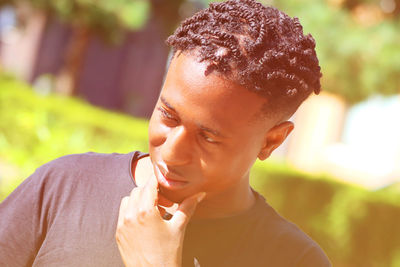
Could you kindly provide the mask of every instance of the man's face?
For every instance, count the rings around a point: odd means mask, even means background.
[[[217,197],[233,192],[241,187],[249,187],[248,175],[250,170],[265,142],[265,133],[271,126],[267,119],[258,116],[265,99],[250,91],[214,73],[204,76],[206,64],[197,62],[196,57],[183,53],[172,60],[164,85],[150,121],[149,130],[149,148],[151,160],[163,195],[174,202],[179,202],[187,197],[199,192],[206,192],[208,197]]]

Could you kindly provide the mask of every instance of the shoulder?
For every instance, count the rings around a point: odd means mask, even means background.
[[[94,206],[99,205],[104,208],[108,205],[117,205],[122,197],[129,194],[134,185],[131,175],[130,168],[130,162],[135,153],[123,154],[103,154],[90,152],[82,154],[74,154],[61,157],[47,163],[41,166],[10,195],[10,201],[21,196],[27,196],[35,202],[39,210],[43,210],[48,211],[50,218],[54,219],[58,213],[68,214],[74,212],[77,213],[81,209],[91,207],[92,212]]]
[[[109,154],[90,152],[86,152],[88,153],[66,155],[58,158],[47,163],[38,168],[37,171],[44,172],[54,170],[60,171],[65,170],[69,172],[74,171],[78,171],[83,168],[87,171],[100,170],[103,168],[111,166],[124,164],[129,161],[132,156],[135,152],[132,152],[128,154],[123,154],[115,153]]]
[[[284,259],[288,265],[281,265],[284,266],[331,266],[328,258],[324,252],[316,242],[296,225],[281,216],[270,206],[265,201],[262,197],[262,202],[259,208],[260,212],[260,229],[264,229],[259,232],[260,240],[263,244],[264,250],[273,251],[277,258]]]
[[[45,164],[40,167],[35,171],[35,175],[42,177],[51,177],[51,179],[64,178],[67,176],[79,178],[83,176],[92,175],[101,176],[122,174],[126,176],[130,176],[130,162],[136,156],[142,153],[137,151],[126,154],[113,153],[109,154],[90,152],[79,154],[72,154],[60,157]]]
[[[133,152],[126,154],[120,154],[116,153],[110,154],[105,154],[89,152],[88,153],[67,155],[51,161],[39,167],[29,178],[25,180],[21,186],[30,191],[35,191],[41,195],[65,193],[68,192],[76,194],[80,192],[99,189],[101,187],[107,187],[124,186],[128,186],[132,184],[132,180],[130,174],[130,162],[137,152]]]
[[[77,243],[91,251],[91,246],[110,251],[110,244],[109,240],[113,240],[118,216],[118,208],[123,196],[128,195],[134,184],[130,176],[130,161],[138,154],[134,152],[127,154],[108,154],[90,153],[69,155],[61,157],[45,164],[40,167],[8,196],[0,205],[0,217],[5,219],[0,221],[0,238],[12,245],[7,247],[3,254],[0,247],[0,263],[5,254],[10,255],[4,258],[12,262],[14,255],[18,255],[19,265],[32,265],[32,260],[50,260],[58,255],[79,255],[79,249],[75,250]],[[104,257],[117,255],[112,251]],[[56,243],[61,246],[52,247]],[[62,240],[61,244],[56,240]]]

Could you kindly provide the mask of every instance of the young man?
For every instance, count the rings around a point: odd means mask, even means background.
[[[273,8],[267,8],[252,0],[232,0],[222,3],[214,4],[185,21],[167,41],[175,50],[163,88],[149,124],[149,155],[138,152],[122,155],[86,154],[65,156],[41,167],[0,205],[0,266],[121,266],[209,266],[330,266],[329,260],[317,244],[293,224],[280,217],[249,184],[249,172],[256,159],[264,160],[284,141],[293,128],[293,122],[286,121],[311,92],[320,92],[320,69],[315,52],[315,42],[311,36],[304,36],[299,22]],[[175,209],[167,208],[176,202]]]

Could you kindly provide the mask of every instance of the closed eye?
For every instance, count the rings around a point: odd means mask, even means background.
[[[211,137],[205,133],[204,132],[200,132],[201,137],[207,142],[210,143],[215,144],[219,144],[220,142]]]
[[[162,107],[158,107],[157,110],[159,110],[161,114],[162,117],[167,120],[172,121],[176,123],[180,122],[179,121],[175,116]]]

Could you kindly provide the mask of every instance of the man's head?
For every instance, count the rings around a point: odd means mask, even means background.
[[[253,1],[228,1],[224,3],[212,4],[210,8],[200,12],[185,21],[167,41],[175,51],[156,107],[150,120],[149,133],[149,146],[150,154],[162,192],[166,197],[178,202],[187,197],[201,191],[207,192],[208,198],[218,201],[248,194],[249,186],[248,178],[250,169],[257,157],[264,160],[283,142],[293,128],[293,123],[284,121],[296,110],[298,106],[312,91],[319,92],[320,70],[314,49],[315,45],[311,36],[304,37],[297,19],[291,19],[276,9],[264,7]]]
[[[178,29],[167,40],[167,44],[173,47],[174,52],[195,52],[198,59],[207,63],[206,75],[214,71],[227,77],[252,91],[256,92],[267,99],[264,111],[270,115],[280,113],[284,117],[290,117],[298,107],[313,91],[318,94],[320,90],[320,80],[321,74],[315,50],[315,42],[311,35],[303,35],[302,26],[297,18],[291,18],[282,12],[272,7],[266,7],[253,0],[230,0],[222,3],[212,3],[209,8],[201,11],[184,21]]]

